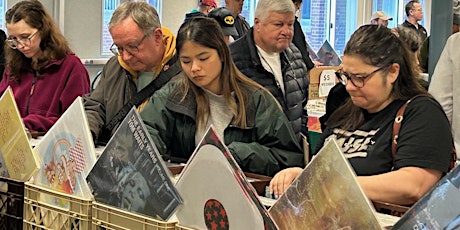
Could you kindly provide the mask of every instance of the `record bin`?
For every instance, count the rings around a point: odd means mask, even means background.
[[[176,230],[177,222],[167,222],[159,220],[140,214],[123,210],[112,206],[100,203],[96,201],[92,205],[92,218],[93,230],[105,229],[116,230],[140,229],[145,230]]]
[[[24,195],[24,182],[14,180],[8,178],[0,177],[0,230],[22,229],[23,225],[23,217]]]
[[[33,184],[29,182],[25,182],[24,205],[24,210],[23,229],[54,229],[77,230],[90,229],[92,228],[91,221],[92,216],[91,213],[92,198],[87,200],[83,199],[67,194],[56,191]],[[56,199],[63,203],[68,204],[66,207],[60,207],[50,204],[44,200],[45,196],[52,199]]]

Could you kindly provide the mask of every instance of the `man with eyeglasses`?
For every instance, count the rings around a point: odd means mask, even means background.
[[[309,80],[306,66],[301,53],[298,49],[292,42],[294,30],[295,10],[292,0],[260,0],[256,6],[254,25],[244,36],[229,45],[234,62],[240,71],[247,76],[269,90],[278,101],[291,124],[299,140],[302,145],[301,133],[308,136],[307,122],[308,118],[306,110],[304,108],[308,99],[308,92]]]
[[[421,3],[417,0],[412,0],[407,3],[405,7],[405,10],[407,18],[405,21],[402,25],[402,26],[410,28],[416,30],[423,42],[427,37],[427,31],[421,24],[417,23],[423,19],[423,11]]]
[[[145,2],[123,2],[114,12],[108,26],[111,35],[113,39],[113,44],[110,49],[115,56],[110,59],[103,68],[98,85],[91,94],[85,96],[85,108],[91,132],[96,144],[105,144],[114,132],[121,121],[132,107],[136,106],[141,111],[144,104],[152,94],[174,76],[179,74],[181,70],[175,50],[175,37],[167,28],[161,27],[159,17],[154,7]]]

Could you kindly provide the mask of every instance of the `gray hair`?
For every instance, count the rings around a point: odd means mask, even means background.
[[[283,14],[288,13],[292,13],[294,16],[295,12],[295,8],[293,3],[292,0],[259,0],[255,12],[255,17],[262,21],[266,19],[270,13],[271,12],[275,12]]]
[[[119,5],[112,15],[112,16],[108,25],[108,29],[111,30],[111,28],[115,26],[122,21],[129,17],[131,17],[136,24],[141,28],[145,35],[150,35],[156,29],[161,27],[160,19],[157,12],[155,8],[146,2],[133,2],[129,1],[123,3]]]

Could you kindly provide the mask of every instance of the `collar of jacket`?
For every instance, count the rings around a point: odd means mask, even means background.
[[[177,90],[173,90],[168,99],[166,103],[166,108],[174,112],[178,113],[183,114],[190,117],[196,122],[196,110],[197,106],[195,97],[194,93],[190,90],[185,97],[183,101],[181,101],[182,97]],[[246,116],[247,128],[254,127],[255,123],[255,106],[252,97],[248,94],[248,101],[246,104]],[[231,126],[243,128],[235,124],[232,118]],[[235,102],[238,104],[238,101]]]
[[[261,59],[257,51],[257,48],[254,39],[254,27],[251,27],[246,34],[245,34],[243,39],[246,39],[247,43],[249,47],[249,53],[253,64],[256,68],[265,70],[265,69],[262,64]],[[284,51],[280,53],[281,61],[281,65],[282,71],[288,63],[287,62],[287,58],[285,52],[286,51]],[[289,47],[285,48],[289,50]]]
[[[56,60],[50,60],[40,72],[46,72],[45,70],[52,67],[53,66],[60,66],[69,55],[75,56],[75,54],[73,53],[69,53],[65,55],[64,58],[63,58]],[[22,66],[22,69],[26,71],[34,72],[34,71],[31,67],[31,58],[30,61],[24,62]]]

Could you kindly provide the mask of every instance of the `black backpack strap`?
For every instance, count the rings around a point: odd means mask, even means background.
[[[155,91],[159,89],[181,71],[180,63],[177,61],[166,70],[162,72],[151,82],[139,92],[125,104],[107,124],[105,127],[106,131],[108,130],[110,134],[114,128],[121,122],[131,109],[134,106],[139,106],[144,100],[152,95]]]

